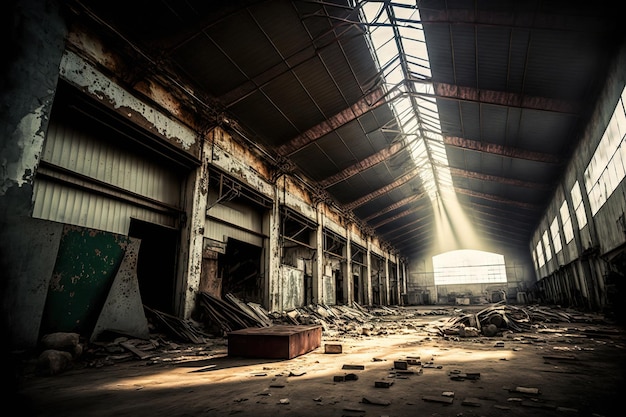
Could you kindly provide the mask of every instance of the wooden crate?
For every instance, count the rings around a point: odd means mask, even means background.
[[[233,331],[228,333],[228,355],[232,356],[262,358],[273,358],[290,359],[307,353],[317,348],[321,345],[321,341],[322,327],[318,325],[274,325],[274,326],[258,328],[250,328]]]

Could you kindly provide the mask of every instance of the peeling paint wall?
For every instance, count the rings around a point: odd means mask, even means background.
[[[39,322],[40,310],[32,310],[37,306],[41,293],[42,275],[48,268],[45,255],[37,256],[37,250],[43,250],[51,235],[39,235],[51,230],[31,227],[34,223],[29,219],[33,209],[33,181],[38,166],[58,78],[59,65],[63,51],[67,29],[59,9],[55,3],[32,0],[25,0],[5,4],[5,31],[3,63],[1,67],[0,114],[0,206],[0,268],[2,275],[0,286],[2,333],[6,339],[1,348],[8,350],[31,346],[36,339]]]

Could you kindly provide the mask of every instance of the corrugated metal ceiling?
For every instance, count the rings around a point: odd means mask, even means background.
[[[370,1],[391,19],[385,24],[380,21],[361,22],[367,1],[233,1],[171,0],[126,2],[87,0],[76,3],[76,11],[89,13],[195,89],[197,94],[234,122],[238,132],[274,156],[278,169],[291,169],[349,215],[377,234],[402,255],[416,256],[429,249],[440,232],[435,220],[437,213],[419,170],[408,148],[417,146],[430,164],[444,148],[454,189],[462,208],[482,238],[493,246],[525,250],[533,232],[588,118],[616,43],[623,40],[616,6],[575,1],[468,1]],[[370,34],[377,28],[392,29],[399,33],[423,27],[432,76],[417,79],[414,51],[402,50],[397,62],[407,78],[397,92],[385,85],[384,74],[372,52]],[[395,115],[392,104],[401,97],[411,97],[414,111],[420,114],[420,133],[435,130],[435,137],[410,144]],[[417,104],[418,98],[436,100],[438,120]],[[427,84],[434,94],[419,93],[415,86]],[[420,44],[407,36],[405,45]]]

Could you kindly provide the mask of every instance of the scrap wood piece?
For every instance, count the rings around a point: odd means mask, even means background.
[[[135,346],[128,342],[121,342],[120,345],[121,346],[135,355],[140,359],[144,360],[152,356],[153,355],[142,351],[141,350],[136,348]]]
[[[252,309],[249,305],[240,300],[232,294],[228,293],[225,297],[230,302],[238,307],[246,314],[251,318],[257,320],[261,325],[266,326],[271,326],[272,322],[271,324],[266,314],[264,317],[257,314],[256,310]]]
[[[207,336],[198,329],[194,328],[186,321],[172,315],[152,309],[144,305],[144,309],[150,313],[151,317],[157,320],[158,324],[174,336],[184,341],[200,344],[201,343],[206,343],[205,336]]]
[[[391,404],[391,402],[387,400],[380,399],[369,397],[363,397],[361,402],[365,404],[371,404],[376,405],[387,406]]]
[[[443,396],[438,396],[424,395],[423,397],[422,395],[422,400],[429,402],[435,402],[445,404],[452,404],[455,398],[451,397]]]
[[[342,369],[351,370],[364,370],[365,368],[365,366],[364,365],[348,364],[344,364],[342,367]]]
[[[545,359],[560,360],[577,360],[577,357],[574,355],[543,355],[544,360]]]
[[[211,321],[220,326],[224,332],[228,332],[241,329],[253,327],[266,327],[265,323],[256,318],[251,316],[240,308],[235,303],[219,299],[204,291],[199,294],[199,302],[208,314]]]

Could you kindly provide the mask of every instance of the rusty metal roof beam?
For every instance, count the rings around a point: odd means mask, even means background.
[[[402,212],[398,213],[395,215],[387,217],[382,221],[374,225],[371,226],[375,229],[376,229],[405,216],[416,213],[415,212],[415,210],[411,209],[407,209]]]
[[[536,205],[513,200],[508,199],[493,195],[484,193],[481,193],[459,187],[455,187],[455,192],[473,197],[515,206],[524,209],[532,211],[540,211],[541,207]]]
[[[277,148],[277,152],[280,156],[287,157],[291,155],[295,152],[315,141],[327,134],[354,120],[368,112],[381,106],[387,103],[386,97],[391,93],[385,93],[383,89],[378,88],[361,99],[346,109],[316,125]]]
[[[351,177],[374,166],[387,160],[400,151],[405,148],[405,144],[401,142],[395,142],[390,146],[346,168],[340,172],[325,179],[319,182],[319,185],[323,188],[327,188]]]
[[[385,207],[384,209],[378,212],[372,214],[362,219],[362,220],[366,222],[375,218],[383,215],[399,208],[407,205],[423,197],[426,194],[422,193],[421,194],[417,194],[403,199],[395,203]],[[414,211],[424,206],[424,204],[420,204],[414,208]]]
[[[429,226],[429,229],[432,229],[432,222],[424,223],[423,222],[430,219],[433,215],[428,215],[415,220],[396,228],[386,232],[379,234],[384,238],[388,240],[392,240],[400,236],[402,236],[408,233],[414,232]],[[412,228],[402,233],[397,232],[401,230],[419,224],[421,225]],[[393,235],[393,239],[390,237],[384,237]]]
[[[499,27],[527,29],[537,28],[552,31],[587,32],[591,26],[598,28],[598,32],[605,29],[603,25],[594,20],[592,14],[580,15],[568,15],[560,14],[557,19],[554,13],[542,13],[536,10],[529,12],[518,10],[514,13],[504,13],[497,11],[458,9],[447,8],[446,10],[440,10],[436,15],[431,11],[428,20],[421,20],[422,25],[436,24],[455,25],[469,24],[473,26],[492,27]]]
[[[529,109],[567,114],[578,117],[582,110],[582,103],[565,100],[560,100],[542,97],[537,97],[514,93],[479,89],[443,83],[433,83],[435,95],[438,99],[446,99],[495,105],[525,109]]]
[[[407,232],[401,236],[407,236],[403,239],[399,239],[393,242],[398,246],[401,246],[403,242],[410,242],[409,245],[411,247],[415,246],[415,240],[425,241],[426,240],[432,240],[434,233],[431,227],[422,231],[424,232],[420,232],[416,235],[412,233],[416,232],[420,229],[414,229]]]
[[[450,171],[451,175],[466,178],[494,182],[507,185],[542,190],[551,190],[552,186],[549,184],[545,184],[534,182],[518,180],[509,178],[492,175],[450,167]]]
[[[465,206],[470,206],[470,211],[473,212],[492,216],[496,217],[500,217],[505,216],[510,219],[513,215],[517,218],[524,218],[531,222],[535,222],[536,220],[535,216],[528,215],[522,212],[513,212],[488,205],[481,204],[471,201],[461,201],[461,204]],[[500,213],[500,215],[494,214],[496,212]]]
[[[444,136],[444,144],[448,146],[452,146],[464,149],[512,158],[518,159],[522,159],[551,164],[561,164],[562,160],[559,156],[551,154],[529,151],[517,148],[502,146],[502,145],[472,140],[456,137]]]
[[[348,210],[352,210],[372,200],[393,190],[394,189],[403,185],[412,179],[418,176],[417,170],[408,173],[397,179],[392,183],[386,186],[372,192],[350,203],[345,204],[344,207]]]

